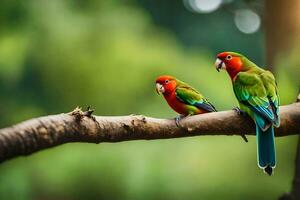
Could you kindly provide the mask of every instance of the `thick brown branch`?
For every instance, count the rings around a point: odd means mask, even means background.
[[[158,119],[137,115],[114,117],[91,116],[91,112],[83,112],[79,109],[76,109],[70,113],[47,116],[29,120],[8,128],[0,129],[0,162],[17,156],[30,154],[39,150],[70,142],[88,142],[92,143],[109,142],[115,142],[144,139],[148,140],[184,137],[203,135],[240,135],[247,134],[254,135],[254,124],[250,119],[240,116],[233,111],[226,111],[193,116],[185,118],[181,122],[182,127],[178,128],[175,124],[174,120],[168,119]],[[300,102],[280,107],[281,119],[281,124],[280,128],[276,129],[276,136],[286,136],[300,133]]]

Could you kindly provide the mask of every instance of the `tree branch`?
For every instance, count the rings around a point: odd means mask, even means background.
[[[147,140],[185,137],[203,135],[243,135],[245,134],[254,135],[254,124],[250,118],[240,116],[233,111],[225,111],[205,114],[188,117],[182,120],[180,128],[176,126],[174,120],[168,119],[160,119],[136,115],[113,117],[92,116],[92,110],[84,112],[77,108],[70,113],[53,115],[32,119],[4,129],[0,129],[0,163],[8,159],[22,155],[27,155],[40,150],[70,142],[87,142],[91,143],[112,142],[117,142],[131,140],[138,140],[143,139]],[[295,103],[290,105],[280,107],[281,124],[280,128],[276,129],[276,136],[286,136],[300,133],[300,103]]]

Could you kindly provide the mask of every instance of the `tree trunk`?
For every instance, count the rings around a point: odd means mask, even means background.
[[[280,59],[288,59],[284,56],[287,56],[294,52],[295,48],[299,50],[300,34],[300,0],[291,0],[287,1],[279,0],[265,0],[265,11],[264,15],[265,29],[265,34],[267,63],[271,69],[276,66],[276,62]],[[298,63],[300,60],[298,58]]]
[[[264,14],[265,30],[266,54],[268,67],[272,71],[280,67],[284,67],[289,74],[289,76],[294,83],[300,85],[300,57],[298,54],[300,51],[299,43],[300,45],[300,1],[298,0],[282,1],[284,0],[265,0],[265,16]],[[298,140],[297,154],[295,164],[295,176],[294,178],[291,192],[280,197],[280,200],[293,200],[300,199],[300,137]]]

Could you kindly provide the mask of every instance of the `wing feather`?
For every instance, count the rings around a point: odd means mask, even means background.
[[[274,77],[272,73],[268,71],[261,71],[256,73],[244,72],[240,72],[237,77],[233,84],[234,91],[238,100],[242,103],[250,108],[254,112],[275,125],[279,126],[279,116],[278,118],[279,110],[279,98],[277,92],[277,88]]]
[[[209,112],[216,112],[216,110],[214,106],[198,92],[198,91],[191,87],[185,86],[181,86],[176,89],[176,96],[179,100],[188,105],[191,105],[197,107],[197,108],[205,110]]]

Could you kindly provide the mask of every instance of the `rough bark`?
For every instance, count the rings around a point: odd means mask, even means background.
[[[181,127],[177,127],[173,119],[160,119],[136,115],[113,117],[92,116],[90,111],[83,112],[77,108],[73,112],[64,114],[53,115],[32,119],[7,128],[0,129],[0,163],[8,159],[22,155],[27,155],[40,150],[51,147],[70,142],[87,142],[91,143],[112,142],[118,142],[130,140],[138,140],[142,139],[146,140],[161,139],[184,137],[204,135],[243,135],[245,134],[254,135],[254,124],[250,118],[240,116],[235,111],[224,111],[193,116],[180,120]],[[280,128],[276,129],[276,136],[285,136],[300,133],[300,103],[295,103],[290,105],[280,107],[281,124]]]

